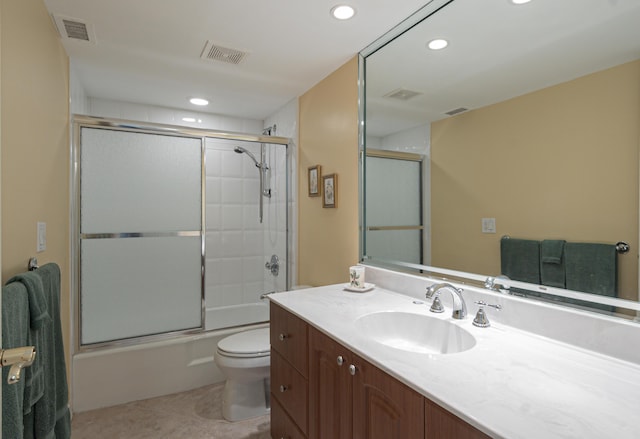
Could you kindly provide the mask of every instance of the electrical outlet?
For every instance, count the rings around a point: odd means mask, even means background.
[[[37,252],[42,252],[46,250],[46,223],[42,222],[38,222],[37,225]]]
[[[482,218],[482,233],[496,233],[496,222],[495,218]]]

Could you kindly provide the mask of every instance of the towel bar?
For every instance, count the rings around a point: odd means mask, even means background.
[[[28,271],[34,271],[39,268],[37,258],[33,257],[29,259],[28,267]]]
[[[630,246],[627,242],[621,241],[620,241],[615,244],[615,248],[617,252],[617,253],[622,254],[628,253],[630,250]],[[505,239],[510,239],[510,235],[503,235],[500,240]]]
[[[629,252],[630,248],[629,244],[625,242],[621,241],[616,243],[616,251],[621,254],[623,254]]]

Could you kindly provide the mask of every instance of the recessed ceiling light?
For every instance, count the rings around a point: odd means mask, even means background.
[[[194,105],[203,106],[207,106],[209,103],[209,101],[205,99],[201,98],[192,98],[188,101]]]
[[[529,2],[532,0],[510,0],[511,2],[512,3],[516,5],[524,4]]]
[[[443,49],[448,46],[448,41],[444,39],[435,39],[430,41],[427,45],[429,49],[434,50],[439,50]]]
[[[355,10],[353,7],[346,5],[336,5],[331,10],[331,15],[335,18],[339,20],[347,20],[351,18],[355,15]]]
[[[183,116],[182,121],[186,122],[190,122],[191,123],[196,122],[196,119],[192,117],[184,117]]]

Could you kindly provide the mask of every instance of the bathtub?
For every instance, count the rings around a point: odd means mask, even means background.
[[[223,381],[224,377],[213,361],[218,341],[227,336],[241,331],[268,326],[269,311],[268,300],[261,303],[206,309],[205,331],[190,335],[181,335],[171,338],[133,345],[103,348],[93,351],[77,353],[72,358],[71,401],[72,409],[76,413],[184,391]]]

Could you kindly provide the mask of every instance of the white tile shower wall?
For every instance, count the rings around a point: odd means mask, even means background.
[[[430,125],[422,125],[420,126],[401,131],[382,138],[381,143],[382,148],[397,151],[420,154],[429,156],[430,152]]]
[[[291,139],[288,149],[286,158],[289,168],[288,177],[284,172],[286,163],[278,163],[280,171],[277,175],[281,178],[274,183],[280,193],[284,195],[287,183],[289,187],[289,199],[284,199],[281,195],[278,199],[278,203],[288,203],[288,218],[270,218],[268,230],[270,234],[265,234],[265,249],[272,254],[278,254],[281,260],[282,273],[287,268],[289,288],[297,284],[297,200],[298,196],[297,191],[298,137],[298,98],[292,100],[276,112],[265,119],[263,127],[277,126],[274,135]],[[277,278],[271,278],[271,291],[276,290],[281,291],[285,289],[287,280],[281,273]],[[288,258],[284,258],[286,239],[288,232],[289,249]],[[278,236],[276,241],[279,246],[275,248],[271,243],[274,231]],[[287,221],[288,219],[289,230],[286,229]],[[268,276],[272,276],[266,272]]]
[[[249,143],[207,138],[206,143],[206,262],[205,299],[207,311],[206,330],[215,329],[232,325],[241,325],[263,320],[267,318],[266,305],[264,314],[243,312],[246,306],[259,301],[259,296],[264,292],[263,277],[265,259],[264,250],[263,226],[259,223],[260,181],[260,174],[252,159],[246,154],[239,154],[233,151],[233,147],[237,145],[246,148],[258,159],[260,158],[260,145]],[[265,208],[268,201],[265,197]]]
[[[69,90],[70,108],[69,106],[70,115],[77,114],[85,114],[88,112],[89,104],[89,100],[85,92],[83,87],[78,78],[73,60],[70,60],[69,71]]]

